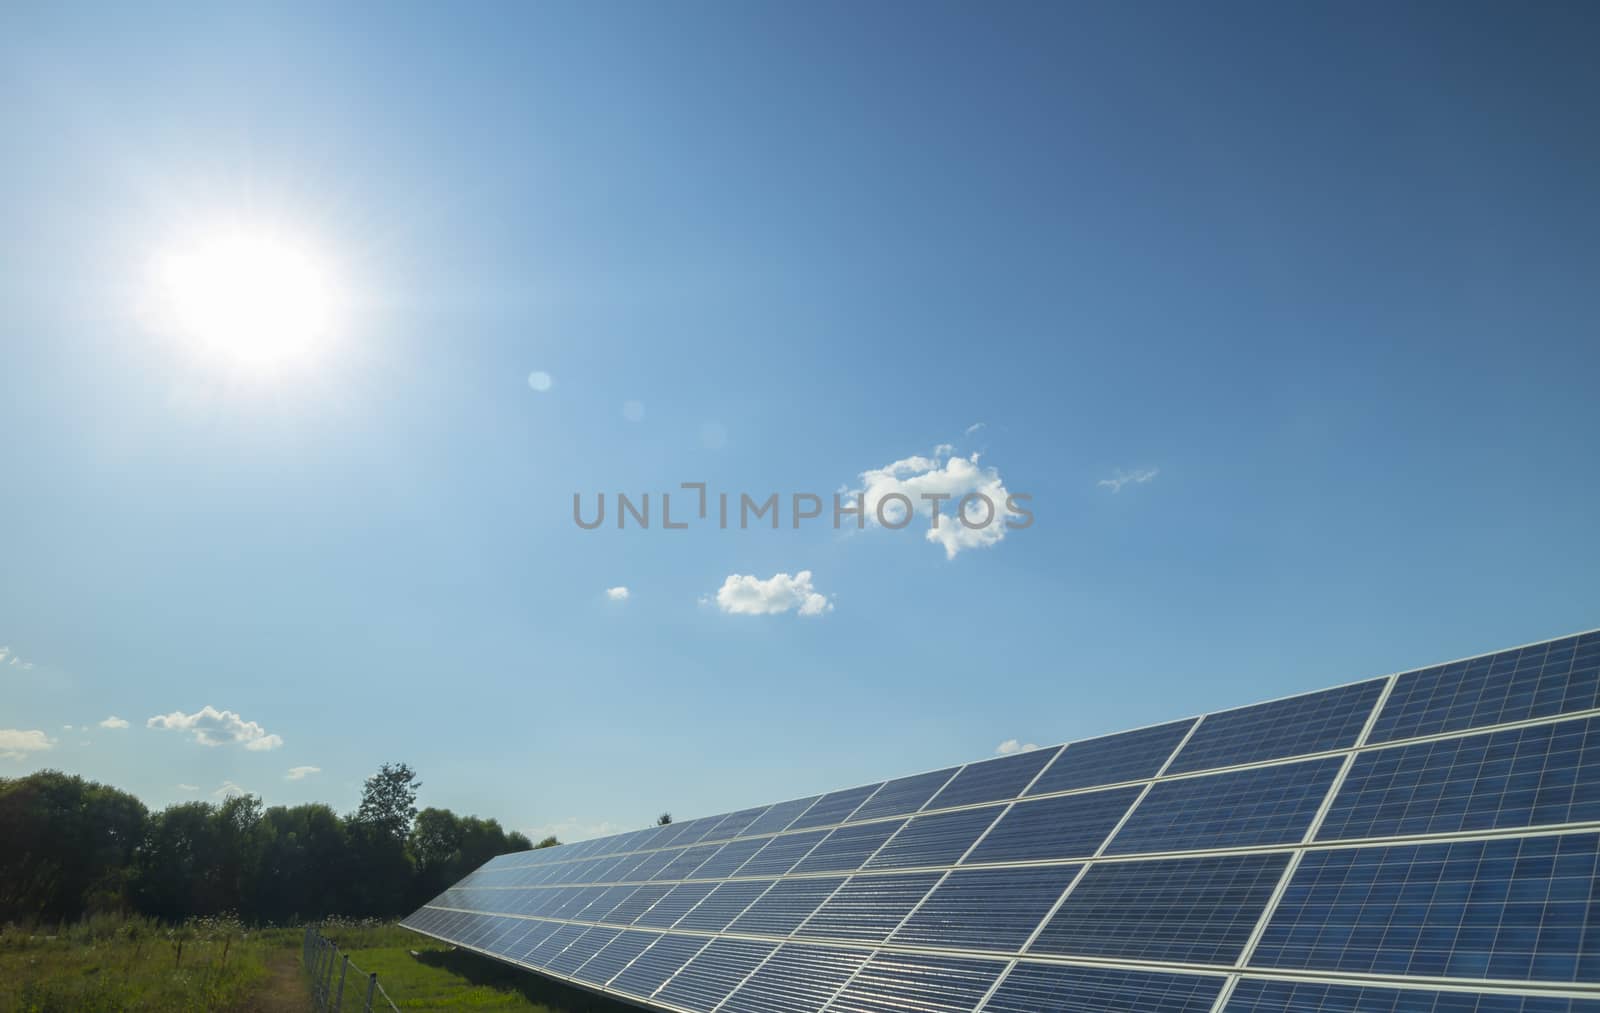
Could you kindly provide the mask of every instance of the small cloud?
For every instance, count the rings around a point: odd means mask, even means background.
[[[645,416],[645,407],[642,401],[635,400],[629,400],[624,403],[622,410],[623,417],[630,422],[641,422]]]
[[[537,370],[529,373],[527,380],[529,387],[536,392],[542,393],[550,390],[553,385],[553,378],[549,372]]]
[[[860,474],[861,487],[847,491],[850,498],[861,496],[867,525],[905,528],[917,514],[927,518],[926,540],[941,546],[950,560],[966,549],[993,547],[1005,537],[1010,519],[1024,516],[1022,511],[1012,509],[1014,499],[996,468],[979,465],[980,455],[955,456],[950,444],[935,446],[933,456],[915,455]],[[966,503],[966,522],[958,515]]]
[[[621,833],[634,827],[613,821],[605,820],[583,820],[572,815],[562,820],[539,826],[527,828],[523,831],[532,841],[537,842],[549,836],[554,836],[564,843],[569,844],[588,839]]]
[[[1008,739],[998,745],[995,750],[996,754],[1003,756],[1033,751],[1039,748],[1037,744],[1029,742],[1025,744],[1017,739]]]
[[[0,647],[0,666],[13,667],[26,671],[34,669],[34,664],[30,661],[26,661],[17,654],[8,646]]]
[[[986,423],[982,421],[978,421],[969,426],[965,429],[964,434],[970,436],[986,427]]]
[[[625,586],[617,586],[606,589],[605,593],[610,601],[625,601],[629,599],[630,595],[630,590]]]
[[[28,754],[50,750],[55,746],[56,740],[50,738],[41,730],[0,729],[0,759],[20,760],[27,758]]]
[[[197,743],[212,747],[230,743],[237,743],[252,751],[264,751],[282,747],[283,741],[277,734],[268,734],[259,723],[244,720],[238,713],[225,710],[220,711],[206,704],[200,711],[188,715],[178,711],[149,718],[146,723],[149,728],[192,732]]]
[[[68,732],[72,731],[74,726],[70,724],[66,724],[62,726],[62,730]]]
[[[285,776],[287,780],[296,781],[302,780],[311,775],[317,774],[321,772],[321,768],[316,766],[305,765],[291,768]]]
[[[185,784],[181,783],[176,785],[176,789],[182,792],[191,793],[199,790],[199,786],[190,784]]]
[[[1125,485],[1134,484],[1146,484],[1159,475],[1159,468],[1146,468],[1128,472],[1118,469],[1111,478],[1098,480],[1097,487],[1109,488],[1113,493],[1119,493]]]
[[[113,715],[99,722],[99,727],[107,729],[125,729],[130,727],[130,723],[126,720]]]
[[[781,572],[765,580],[749,575],[730,574],[716,593],[715,602],[718,608],[729,614],[756,615],[778,614],[794,611],[803,616],[817,616],[833,610],[833,602],[813,588],[811,570],[801,570],[793,576]]]
[[[251,794],[243,788],[231,780],[225,780],[220,787],[211,793],[213,797],[224,799],[233,796]]]

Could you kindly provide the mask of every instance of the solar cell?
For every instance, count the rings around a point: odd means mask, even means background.
[[[1078,872],[1080,866],[1068,865],[1027,868],[976,869],[952,871],[890,939],[895,943],[952,948],[1014,952],[1022,947]]]
[[[1088,857],[1094,854],[1140,793],[1141,788],[1129,787],[1053,798],[1022,801],[1015,803],[965,860],[965,864]]]
[[[967,765],[923,807],[930,810],[995,801],[1009,800],[1021,793],[1058,751],[1059,746],[1046,749],[1039,749]]]
[[[1238,765],[1337,749],[1354,745],[1381,694],[1385,680],[1379,679],[1205,716],[1166,771],[1175,774]]]
[[[633,931],[622,931],[576,971],[574,977],[590,984],[605,985],[659,937],[656,933]]]
[[[611,981],[609,988],[629,995],[645,998],[651,996],[669,978],[676,973],[710,941],[703,937],[667,934],[660,937],[642,952]]]
[[[1319,840],[1430,834],[1600,820],[1600,718],[1579,719],[1366,751],[1359,754],[1320,830]]]
[[[834,792],[822,796],[791,825],[791,829],[803,829],[843,823],[859,805],[878,789],[878,783]]]
[[[851,878],[799,927],[795,934],[801,936],[878,942],[884,940],[943,876],[940,872],[877,875],[859,875]]]
[[[1109,957],[1166,962],[1231,964],[1239,955],[1288,863],[1287,853],[1271,853],[1125,862],[1092,865],[1029,949],[1029,953]]]
[[[716,939],[692,958],[677,975],[668,980],[657,994],[657,998],[690,1009],[709,1013],[776,948],[776,944],[734,939]]]
[[[833,831],[795,866],[794,873],[838,871],[852,871],[861,867],[905,821],[904,820],[842,826]]]
[[[1259,979],[1246,977],[1240,981],[1225,1008],[1225,1013],[1305,1013],[1310,1010],[1325,1013],[1600,1013],[1600,1002],[1549,996],[1524,996],[1453,991],[1445,992],[1417,989]]]
[[[1209,1013],[1223,985],[1224,977],[1061,965],[1022,963],[1015,966],[983,1007],[984,1013]]]
[[[1295,842],[1302,840],[1345,760],[1336,755],[1320,759],[1161,782],[1153,786],[1105,850],[1107,854],[1218,849]]]
[[[1600,884],[1600,834],[1577,834],[1310,851],[1305,854],[1251,960],[1251,966],[1480,979],[1600,982]]]
[[[918,811],[957,772],[958,768],[946,769],[887,781],[856,810],[851,819],[855,821],[884,817],[904,815]]]
[[[729,932],[786,936],[792,932],[828,898],[845,881],[843,877],[808,877],[779,881],[729,925]]]
[[[801,799],[492,859],[401,922],[409,928],[548,974],[561,975],[652,1009],[718,1013],[1209,1013],[1217,1005],[1232,1013],[1600,1013],[1600,716],[1591,713],[1600,635],[1589,634],[1395,677]],[[1302,843],[1323,807],[1316,844]]]
[[[855,976],[827,1007],[828,1013],[948,1013],[973,1010],[1006,965],[1002,962],[961,958],[879,953],[863,965]]]
[[[1600,708],[1600,631],[1402,674],[1375,725],[1369,741],[1377,743]]]
[[[925,815],[913,818],[903,825],[866,864],[866,868],[901,868],[954,864],[999,816],[1003,807],[992,806],[983,808]]]
[[[1159,772],[1197,719],[1190,718],[1153,727],[1070,743],[1043,772],[1028,794],[1043,794],[1152,778]]]
[[[867,959],[867,951],[792,944],[783,946],[731,995],[719,1013],[813,1013],[821,1009]]]

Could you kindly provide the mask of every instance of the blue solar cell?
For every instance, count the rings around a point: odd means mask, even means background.
[[[694,878],[707,879],[725,878],[731,876],[752,856],[765,846],[771,838],[748,838],[729,842],[721,847],[714,855],[695,870]]]
[[[1344,763],[1342,755],[1314,760],[1161,782],[1154,785],[1110,843],[1106,854],[1215,849],[1297,842],[1302,841],[1316,813],[1326,799],[1333,780]]]
[[[1320,840],[1443,833],[1600,820],[1600,718],[1589,718],[1360,752],[1320,830]]]
[[[1600,633],[1590,633],[1400,675],[1368,741],[1377,743],[1600,708]]]
[[[1288,861],[1288,854],[1276,853],[1095,864],[1076,885],[1030,949],[1030,953],[1109,957],[1169,962],[1230,964],[1237,959],[1275,888]]]
[[[575,940],[547,965],[550,970],[570,977],[583,964],[595,955],[618,935],[620,930],[593,926]]]
[[[768,810],[769,806],[759,806],[728,814],[701,840],[708,842],[720,842],[739,836],[752,823]]]
[[[633,924],[641,927],[670,928],[680,919],[716,888],[716,884],[711,882],[681,884],[674,887],[634,920]],[[615,923],[620,919],[611,918],[605,920]]]
[[[855,876],[829,898],[796,932],[797,936],[870,941],[883,941],[943,876],[940,872]]]
[[[573,915],[574,919],[588,921],[606,921],[605,916],[640,888],[630,885],[603,888],[588,904]]]
[[[949,874],[892,937],[892,941],[903,944],[1014,952],[1022,947],[1081,868],[1075,865],[1042,867],[958,870]]]
[[[1572,999],[1558,997],[1435,991],[1407,988],[1298,982],[1245,977],[1241,980],[1225,1008],[1225,1013],[1305,1013],[1312,1010],[1321,1013],[1600,1013],[1600,1001]]]
[[[1003,810],[1004,806],[992,806],[976,809],[924,815],[909,820],[867,863],[866,868],[903,868],[954,864],[990,826]]]
[[[531,923],[533,927],[518,940],[515,951],[508,952],[507,957],[526,963],[535,963],[531,956],[543,942],[562,928],[562,924],[557,922],[540,921]]]
[[[968,765],[930,800],[924,808],[930,810],[995,801],[1002,801],[1014,798],[1030,785],[1039,772],[1059,751],[1059,747],[1034,750]]]
[[[879,783],[832,792],[822,796],[815,804],[791,824],[791,828],[797,830],[843,823],[859,805],[878,789]]]
[[[1306,852],[1251,960],[1251,966],[1466,978],[1563,982],[1600,982],[1600,871],[1600,834],[1566,835]]]
[[[731,995],[719,1013],[817,1013],[869,956],[867,951],[829,948],[818,946],[789,944],[783,946]]]
[[[573,976],[579,980],[596,985],[605,985],[656,940],[660,937],[658,933],[631,931],[622,931],[577,970]]]
[[[719,844],[693,846],[686,849],[651,878],[654,880],[665,881],[695,878],[695,873],[699,866],[713,855],[721,848]]]
[[[663,884],[649,884],[638,888],[617,904],[614,908],[597,919],[593,919],[617,925],[629,925],[674,888]]]
[[[560,927],[526,952],[522,959],[526,962],[541,967],[548,967],[555,958],[581,935],[588,930],[586,926],[565,924]]]
[[[781,875],[788,872],[818,844],[828,835],[829,831],[814,830],[798,833],[788,833],[767,839],[764,846],[737,871],[740,876],[765,875]]]
[[[886,782],[850,816],[852,821],[903,815],[916,812],[945,785],[959,768],[949,768],[943,770],[900,778]]]
[[[746,940],[718,939],[702,950],[658,992],[656,998],[693,1010],[709,1013],[769,955],[776,949],[777,944]]]
[[[828,1013],[969,1013],[988,990],[1005,966],[1003,961],[880,953],[864,964],[856,975],[827,1008]]]
[[[680,855],[684,849],[667,849],[648,854],[641,862],[619,878],[620,882],[640,882],[652,879],[659,872]]]
[[[1052,798],[1020,801],[1013,806],[965,860],[965,864],[1087,857],[1093,855],[1142,790],[1136,786]]]
[[[678,971],[709,942],[705,937],[666,934],[662,936],[640,954],[610,982],[609,988],[634,996],[648,998],[669,978]]]
[[[808,877],[779,881],[730,924],[728,931],[736,933],[787,936],[821,905],[844,881],[844,877]]]
[[[723,930],[753,902],[773,884],[773,880],[736,880],[721,883],[697,906],[683,917],[675,927],[680,929],[718,932]]]
[[[829,833],[828,837],[795,866],[794,873],[840,871],[856,871],[891,836],[905,823],[904,819],[883,822],[842,826]]]
[[[1196,719],[1190,718],[1157,726],[1068,744],[1050,766],[1046,768],[1028,794],[1042,794],[1152,778],[1159,772]]]
[[[984,1013],[1209,1013],[1225,979],[1221,976],[1156,973],[1144,971],[1023,963],[1016,965],[984,1006]]]
[[[1168,774],[1184,773],[1346,748],[1354,744],[1381,694],[1385,680],[1379,679],[1206,716],[1167,769]]]
[[[804,798],[780,802],[771,806],[742,832],[742,836],[751,836],[782,831],[788,828],[792,822],[806,812],[821,796],[811,796]]]

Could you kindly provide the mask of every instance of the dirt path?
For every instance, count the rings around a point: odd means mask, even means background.
[[[305,975],[300,966],[298,950],[288,949],[273,954],[268,963],[268,978],[246,1009],[250,1013],[304,1013],[312,1008]]]

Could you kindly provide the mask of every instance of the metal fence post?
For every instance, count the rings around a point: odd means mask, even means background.
[[[368,977],[368,986],[366,994],[364,1013],[372,1013],[373,1007],[373,1001],[377,985],[377,972],[371,972]]]
[[[333,1008],[336,1012],[342,1010],[342,1002],[346,977],[350,964],[350,957],[346,954],[343,958],[340,968],[339,976],[338,991],[333,1004]]]
[[[331,940],[327,940],[326,944],[328,952],[326,963],[326,972],[323,993],[323,1004],[325,1010],[328,1006],[332,996],[333,969],[337,954],[337,947]]]

